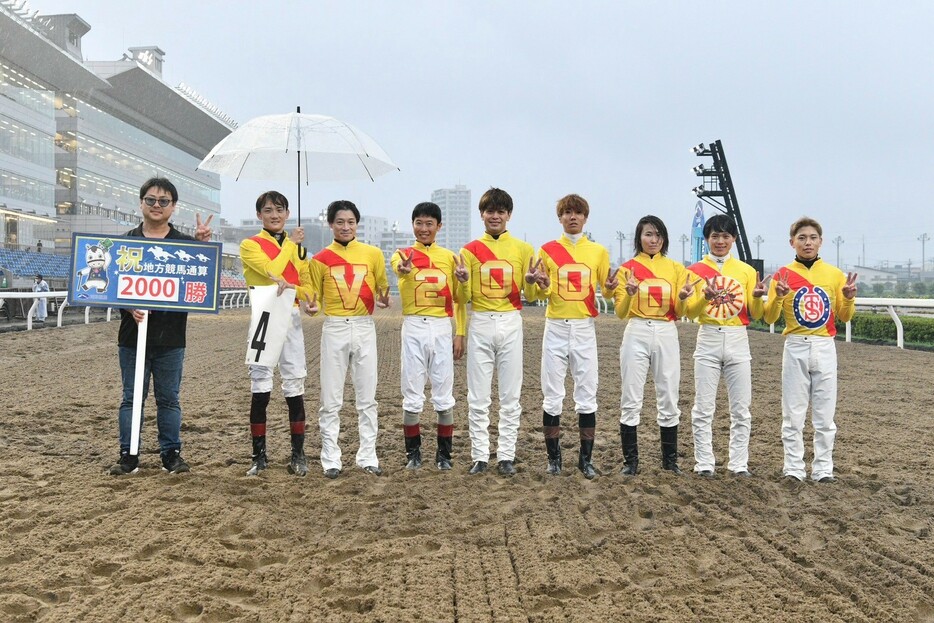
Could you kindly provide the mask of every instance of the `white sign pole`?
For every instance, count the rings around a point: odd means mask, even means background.
[[[144,315],[142,320],[137,324],[138,334],[136,353],[132,418],[130,445],[130,455],[139,456],[140,437],[142,422],[142,415],[143,393],[149,313],[147,310],[142,310]]]

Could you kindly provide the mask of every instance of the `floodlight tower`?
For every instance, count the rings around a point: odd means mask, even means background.
[[[925,244],[930,238],[927,233],[922,233],[918,238],[922,245],[922,252],[921,273],[919,278],[923,279],[923,274],[925,270]]]
[[[831,241],[836,245],[836,266],[840,267],[840,245],[846,241],[839,235]]]
[[[627,237],[625,233],[617,229],[616,234],[616,238],[619,242],[619,265],[622,265],[624,263],[623,248],[623,243]]]
[[[733,219],[737,225],[738,233],[735,245],[740,259],[755,268],[763,275],[765,263],[760,259],[753,259],[733,183],[721,141],[716,139],[708,148],[702,142],[692,149],[693,153],[700,157],[713,157],[713,167],[709,168],[703,164],[694,167],[693,172],[704,181],[693,189],[694,194],[702,200]]]

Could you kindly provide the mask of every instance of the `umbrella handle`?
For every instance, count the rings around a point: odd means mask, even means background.
[[[300,245],[299,244],[298,255],[298,256],[301,261],[305,261],[307,257],[307,250],[304,246]]]

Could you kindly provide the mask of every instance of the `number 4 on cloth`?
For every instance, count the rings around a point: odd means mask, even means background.
[[[255,329],[249,348],[256,351],[256,355],[255,362],[259,362],[262,353],[266,348],[266,334],[268,327],[270,313],[267,311],[262,311]]]
[[[248,336],[248,344],[245,361],[246,365],[256,365],[271,367],[277,365],[285,340],[295,299],[295,290],[290,288],[277,297],[277,285],[268,286],[250,286],[251,320]]]

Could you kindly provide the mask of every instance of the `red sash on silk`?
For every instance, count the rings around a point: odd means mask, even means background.
[[[787,277],[788,285],[792,291],[796,291],[801,288],[806,287],[813,287],[813,285],[803,276],[787,267],[782,267],[777,272],[774,278],[777,279]]]
[[[551,241],[543,245],[542,249],[549,255],[558,268],[576,262],[566,248],[557,241]],[[595,303],[595,290],[592,284],[590,284],[586,298],[582,301],[585,305],[589,314],[593,317],[597,317],[599,313]],[[578,291],[582,289],[581,276],[580,272],[576,272],[568,275],[568,279],[571,285],[575,287]]]
[[[343,266],[345,271],[344,276],[345,283],[349,288],[354,281],[353,265],[336,253],[328,249],[323,249],[313,257],[330,268],[338,266]],[[373,314],[375,301],[373,293],[365,279],[364,280],[360,289],[359,297],[363,302],[369,314]]]
[[[436,268],[427,254],[411,247],[402,250],[411,257],[413,266],[420,269],[427,268]],[[453,301],[450,289],[447,283],[442,289],[438,291],[440,295],[444,297],[446,314],[451,318],[453,315]],[[435,283],[437,282],[437,277],[429,277],[424,281]]]
[[[722,276],[720,272],[714,268],[702,262],[698,262],[687,268],[698,276],[704,278],[705,280],[709,280],[718,276]]]
[[[267,256],[272,260],[276,259],[281,252],[281,248],[274,242],[260,236],[253,236],[250,239],[256,242]],[[297,269],[290,260],[284,269],[282,277],[289,283],[293,285],[299,285],[299,274]]]
[[[500,259],[484,244],[477,239],[467,244],[465,248],[473,254],[482,264]],[[520,289],[516,283],[515,279],[513,279],[512,287],[508,296],[508,300],[516,310],[521,310],[522,306],[520,293]],[[500,286],[505,288],[505,278],[501,270],[490,270],[491,279],[495,279]]]
[[[629,270],[640,282],[656,278],[653,272],[647,267],[634,258],[623,264],[623,267]],[[663,301],[663,291],[659,288],[648,287],[647,296],[654,298],[661,308]],[[677,320],[677,316],[674,309],[674,300],[669,300],[669,308],[665,315],[668,320],[673,321]],[[674,296],[674,285],[672,285],[672,293]]]
[[[623,267],[630,271],[639,281],[643,281],[656,278],[649,268],[634,259],[632,259],[623,264]]]

